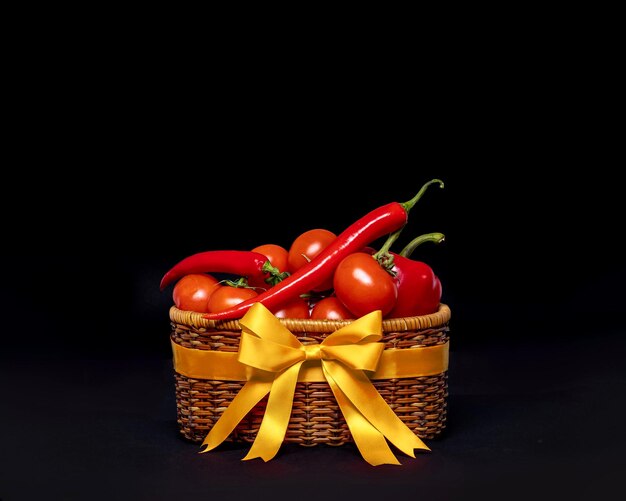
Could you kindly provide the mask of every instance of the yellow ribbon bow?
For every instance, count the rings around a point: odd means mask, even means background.
[[[259,458],[268,461],[276,455],[284,439],[289,422],[298,375],[303,364],[321,364],[324,375],[343,414],[354,441],[365,460],[374,466],[382,464],[400,464],[388,446],[386,439],[407,455],[414,457],[414,449],[430,450],[398,417],[381,396],[363,371],[375,371],[385,346],[379,342],[382,338],[382,316],[380,310],[370,313],[331,334],[321,344],[303,345],[262,303],[255,303],[240,321],[242,331],[238,360],[250,368],[246,383],[207,435],[202,445],[207,447],[201,452],[208,452],[222,443],[251,409],[269,393],[269,397],[262,423],[252,446],[244,460]]]

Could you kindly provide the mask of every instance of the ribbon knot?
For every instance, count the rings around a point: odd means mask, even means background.
[[[255,303],[240,321],[242,329],[238,360],[250,369],[247,373],[247,382],[215,424],[203,442],[204,452],[211,450],[223,442],[251,409],[269,393],[265,414],[254,442],[244,460],[260,457],[266,462],[276,455],[284,439],[290,419],[296,385],[301,367],[304,362],[319,364],[341,410],[357,447],[366,461],[373,465],[386,464],[400,464],[389,448],[386,438],[407,455],[414,457],[414,449],[430,450],[395,414],[376,390],[364,371],[375,372],[385,344],[379,342],[382,338],[382,316],[380,311],[375,311],[356,320],[326,337],[321,344],[303,345],[262,303]]]
[[[323,357],[323,353],[321,349],[321,345],[317,344],[313,344],[311,345],[305,345],[304,348],[305,356],[305,360],[320,360],[325,357]]]

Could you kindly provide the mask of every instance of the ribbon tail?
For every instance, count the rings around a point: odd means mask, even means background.
[[[285,437],[291,414],[295,389],[302,361],[288,368],[274,379],[261,425],[250,451],[242,460],[261,458],[266,462],[273,458],[277,453]]]
[[[331,374],[325,370],[325,376],[339,406],[349,428],[355,443],[362,456],[367,462],[373,466],[385,464],[401,465],[389,447],[385,438],[358,410],[350,401],[336,383]]]
[[[203,453],[208,452],[222,443],[231,433],[239,423],[254,406],[271,390],[272,382],[269,381],[252,380],[246,383],[223,413],[205,438],[201,447],[207,447],[199,452]]]
[[[431,451],[397,416],[380,395],[362,370],[353,370],[333,361],[325,361],[326,368],[346,396],[365,418],[393,444],[404,453],[411,457],[415,457],[414,449]]]

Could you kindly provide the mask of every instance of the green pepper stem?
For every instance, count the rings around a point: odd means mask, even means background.
[[[444,188],[444,181],[437,179],[432,179],[432,180],[424,184],[418,193],[410,200],[401,204],[404,209],[408,213],[413,207],[421,198],[431,184],[438,183],[440,188]]]
[[[397,240],[401,233],[404,228],[404,225],[403,227],[390,234],[387,239],[379,250],[374,254],[373,253],[373,258],[379,261],[382,257],[387,255],[392,244]]]
[[[421,235],[417,237],[407,244],[404,248],[399,255],[404,257],[409,258],[413,251],[420,245],[426,242],[431,242],[439,244],[445,240],[445,235],[441,233],[435,232]]]
[[[390,247],[397,239],[401,233],[404,227],[404,226],[389,235],[381,248],[377,252],[372,255],[372,258],[376,260],[380,265],[384,269],[393,276],[396,276],[396,272],[393,270],[394,264],[394,257],[389,251]]]
[[[393,274],[392,270],[394,263],[393,255],[389,251],[392,245],[398,238],[406,225],[406,224],[391,234],[390,233],[383,246],[371,256],[378,261],[389,273]],[[440,189],[444,187],[443,181],[436,179],[432,179],[432,180],[424,184],[418,193],[410,200],[401,204],[408,216],[409,212],[421,198],[431,184],[439,183]],[[415,245],[416,247],[419,243]]]
[[[445,187],[443,181],[436,179],[432,179],[432,180],[424,184],[417,194],[410,200],[401,204],[407,213],[411,210],[424,194],[429,186],[432,184],[438,183],[441,188]],[[380,250],[373,255],[374,258],[380,261],[381,257],[387,254],[392,244],[397,240],[405,226],[404,224],[401,228],[390,234]]]

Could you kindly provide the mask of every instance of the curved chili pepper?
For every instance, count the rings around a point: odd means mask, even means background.
[[[171,283],[179,279],[188,274],[197,273],[213,273],[217,272],[234,274],[249,278],[253,277],[258,278],[261,282],[266,277],[265,273],[269,271],[267,264],[269,261],[267,257],[260,253],[251,251],[223,250],[202,252],[186,257],[169,270],[163,277],[160,284],[161,291]]]
[[[218,320],[240,318],[254,303],[259,302],[272,311],[274,311],[288,301],[315,288],[331,277],[342,259],[353,252],[359,251],[370,243],[383,236],[401,229],[408,222],[408,213],[421,197],[429,186],[434,183],[438,183],[443,189],[444,183],[438,179],[433,179],[424,185],[414,198],[404,203],[393,202],[375,209],[359,219],[338,235],[336,239],[312,260],[279,283],[256,297],[238,304],[234,307],[220,312],[204,314],[204,318]]]
[[[442,243],[446,237],[440,233],[430,233],[418,237],[412,241],[398,254],[392,253],[393,265],[390,271],[395,277],[398,293],[395,306],[388,314],[386,318],[398,318],[429,314],[436,311],[441,299],[442,289],[440,280],[430,266],[424,262],[408,259],[415,248],[425,242]]]

